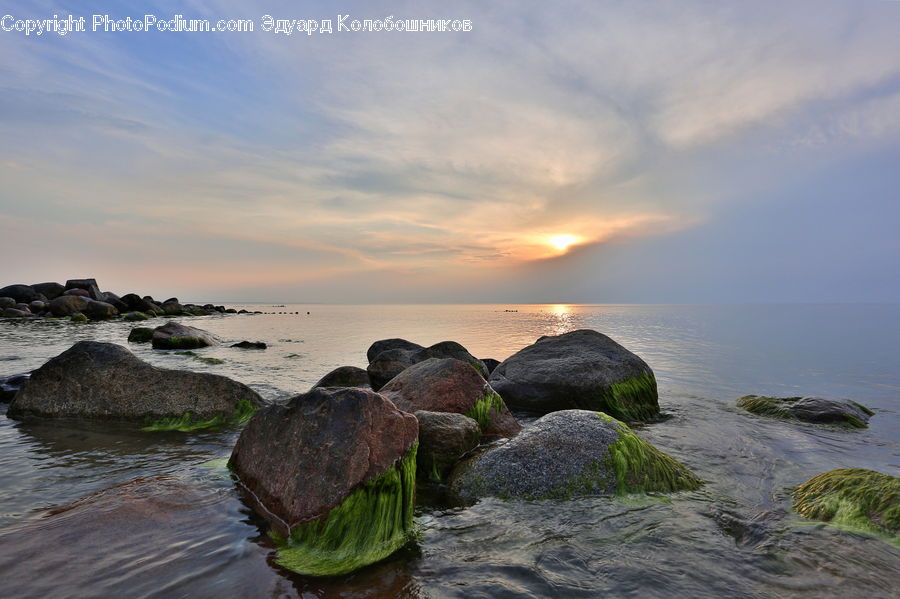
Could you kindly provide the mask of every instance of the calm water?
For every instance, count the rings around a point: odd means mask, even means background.
[[[670,501],[593,498],[567,502],[507,502],[487,500],[466,509],[442,505],[433,493],[419,494],[419,540],[388,560],[342,579],[320,580],[299,577],[274,566],[264,529],[239,500],[222,462],[229,454],[238,432],[150,434],[108,425],[102,427],[15,423],[0,406],[0,554],[4,595],[43,597],[599,597],[890,597],[900,583],[900,550],[878,540],[803,521],[790,513],[789,488],[825,470],[853,466],[900,474],[900,305],[802,305],[660,306],[654,305],[350,306],[252,306],[247,308],[293,313],[182,319],[230,341],[264,340],[267,351],[209,348],[197,353],[226,360],[219,366],[131,344],[134,353],[156,365],[221,373],[248,384],[271,400],[305,391],[327,371],[344,364],[364,366],[368,344],[380,338],[403,337],[425,345],[448,339],[458,341],[479,357],[504,358],[543,335],[590,327],[608,334],[649,362],[659,379],[661,408],[672,418],[640,429],[638,433],[689,465],[709,483],[701,491],[675,496]],[[120,322],[84,325],[0,322],[0,376],[31,370],[83,338],[124,343],[131,325]],[[733,406],[736,398],[747,393],[849,397],[877,410],[868,430],[846,431],[768,420],[741,413]],[[125,515],[89,497],[100,490],[138,478],[146,481],[128,492]],[[75,502],[75,507],[47,518],[47,512]],[[156,526],[135,525],[154,517]]]

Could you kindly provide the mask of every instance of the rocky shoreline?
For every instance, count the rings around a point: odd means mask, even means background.
[[[7,417],[23,420],[49,419],[127,422],[144,431],[193,431],[244,425],[228,463],[243,501],[266,521],[277,551],[276,564],[307,576],[330,576],[349,573],[389,556],[415,538],[413,511],[417,488],[443,488],[461,507],[491,496],[510,501],[566,501],[580,497],[683,493],[697,490],[705,483],[689,467],[645,441],[629,424],[651,424],[661,417],[655,375],[643,360],[607,336],[593,330],[582,330],[541,338],[503,361],[477,358],[459,343],[447,341],[425,347],[403,339],[376,340],[367,351],[368,367],[343,366],[326,374],[310,391],[283,402],[268,403],[248,387],[221,375],[155,368],[119,344],[82,341],[45,363],[26,380],[1,381],[6,398],[15,384]],[[794,491],[795,509],[803,517],[837,522],[897,543],[900,530],[900,478],[853,469],[822,474]],[[755,414],[851,432],[867,423],[874,412],[853,402],[812,398],[760,398],[748,395],[737,404]],[[221,343],[204,330],[170,321],[158,328],[134,328],[128,342],[150,341],[158,349],[198,348]],[[524,428],[516,417],[526,412],[542,417]],[[266,344],[246,342],[234,346],[261,350]]]

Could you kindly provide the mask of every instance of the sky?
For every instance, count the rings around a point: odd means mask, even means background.
[[[371,303],[462,302],[532,303],[898,302],[900,292],[900,2],[875,0],[500,2],[253,2],[238,0],[179,2],[0,2],[0,15],[16,20],[85,15],[89,31],[64,36],[0,30],[0,285],[96,276],[102,289],[194,301]],[[91,32],[92,14],[139,18],[252,19],[254,32]],[[354,19],[455,19],[472,21],[471,32],[336,31],[339,14]],[[261,30],[264,14],[279,19],[332,19],[335,32],[285,35]]]

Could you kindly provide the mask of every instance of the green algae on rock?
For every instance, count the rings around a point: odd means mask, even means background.
[[[507,499],[551,499],[564,500],[579,496],[602,495],[624,495],[630,493],[664,493],[697,489],[703,483],[687,467],[634,434],[627,425],[603,413],[584,410],[564,410],[547,414],[510,441],[463,462],[451,475],[451,493],[466,503],[489,495]]]
[[[815,397],[772,397],[752,395],[748,395],[737,399],[737,406],[757,415],[766,416],[787,420],[797,420],[807,422],[823,424],[829,424],[851,428],[867,428],[869,418],[874,415],[873,411],[856,402],[848,400],[838,400]]]
[[[346,573],[387,557],[408,541],[412,533],[412,511],[414,503],[418,428],[417,418],[396,408],[388,399],[366,388],[316,388],[285,403],[273,405],[258,411],[244,427],[228,462],[245,493],[241,494],[247,503],[270,523],[279,547],[277,563],[303,575],[324,576]]]
[[[416,444],[407,453],[384,473],[365,483],[323,518],[293,527],[288,537],[271,534],[277,545],[276,563],[295,572],[315,576],[329,576],[345,574],[388,557],[408,542],[413,536],[413,514],[415,494],[416,462]]]
[[[495,392],[489,389],[483,397],[476,399],[473,405],[464,415],[476,421],[483,432],[488,430],[492,423],[494,415],[503,412],[506,408],[501,397]]]
[[[179,417],[166,418],[152,421],[141,430],[158,432],[163,431],[191,432],[199,430],[220,428],[226,426],[241,424],[247,422],[259,407],[246,400],[239,400],[236,405],[233,414],[229,416],[218,414],[212,417],[200,420],[188,412]]]
[[[153,329],[146,327],[134,327],[129,333],[127,340],[133,343],[146,343],[151,341],[153,334]]]
[[[900,478],[871,470],[856,468],[843,468],[823,473],[798,486],[792,493],[794,509],[805,518],[824,521],[859,531],[888,535],[891,543],[900,546]]]

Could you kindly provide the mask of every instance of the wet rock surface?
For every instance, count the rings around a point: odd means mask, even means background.
[[[479,444],[481,437],[481,429],[477,421],[462,414],[441,412],[423,411],[415,411],[419,427],[419,447],[417,455],[417,473],[420,478],[436,481],[442,480],[460,459]]]
[[[771,397],[748,395],[737,400],[737,405],[754,414],[804,422],[845,426],[849,428],[867,428],[869,419],[874,413],[866,407],[847,399],[830,399],[818,397]]]
[[[165,324],[155,328],[151,340],[154,349],[192,349],[219,345],[219,340],[212,334],[204,330],[175,322],[170,321]]]

